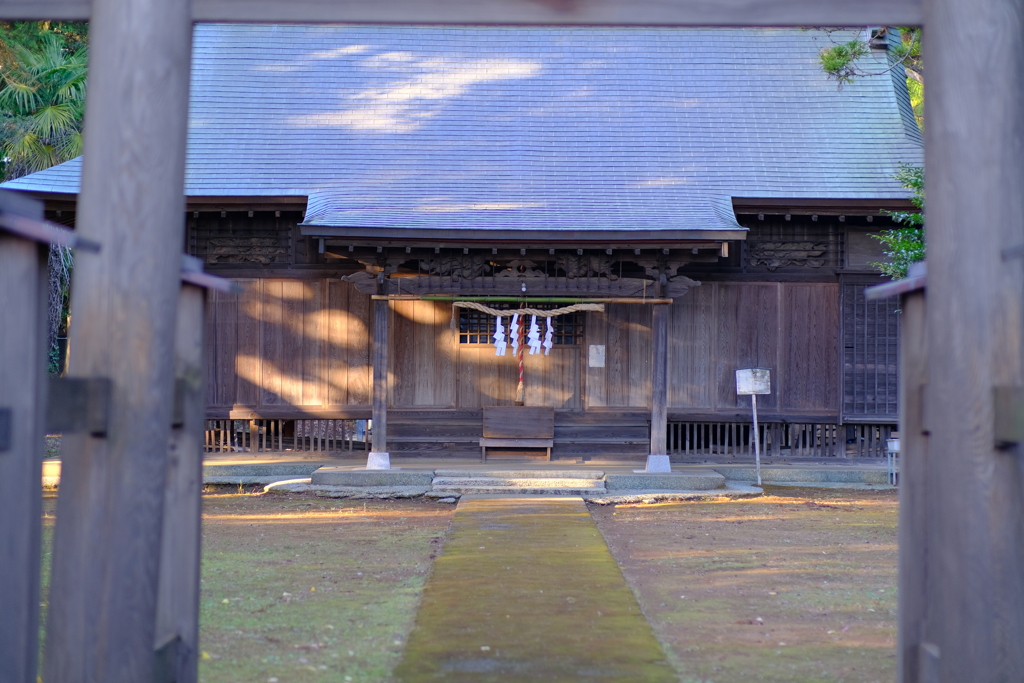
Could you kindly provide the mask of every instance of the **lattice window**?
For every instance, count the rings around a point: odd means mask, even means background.
[[[894,299],[867,301],[864,296],[865,286],[878,283],[876,277],[869,282],[844,281],[842,287],[843,323],[843,416],[846,421],[886,418],[895,420],[897,413],[898,340],[899,316],[897,312],[898,301]]]
[[[459,308],[459,344],[493,344],[493,336],[496,326],[495,318],[485,313],[471,309]],[[556,316],[552,321],[554,328],[552,340],[555,346],[579,346],[583,344],[585,313],[581,311]],[[548,310],[561,306],[553,304],[529,304],[534,308]],[[506,310],[512,307],[507,304],[487,304],[494,308]],[[544,321],[538,317],[538,324],[541,328],[542,338],[546,330]],[[508,335],[510,318],[503,318],[503,324]],[[528,316],[525,325],[529,325]]]

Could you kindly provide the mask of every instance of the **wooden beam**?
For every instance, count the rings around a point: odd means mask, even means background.
[[[883,210],[908,212],[917,210],[909,199],[812,199],[735,197],[732,201],[733,208],[736,214],[755,214],[759,213],[772,214],[812,215],[833,216],[843,215],[852,216],[881,216]]]
[[[343,22],[347,23],[468,24],[715,26],[817,26],[920,25],[924,18],[921,0],[862,0],[855,2],[840,0],[379,0],[373,3],[362,0],[193,0],[193,18],[197,21],[222,21],[287,23]],[[84,20],[90,17],[88,0],[2,0],[0,15],[7,20],[43,19]]]
[[[464,296],[426,295],[371,295],[371,300],[396,301],[408,300],[453,301],[508,302],[516,302],[581,303],[623,303],[646,304],[672,304],[675,300],[671,298],[608,298],[564,297],[540,297]]]
[[[376,453],[387,453],[387,417],[389,362],[389,335],[388,326],[390,311],[390,304],[384,300],[373,301],[374,313],[373,342],[373,357],[372,361],[373,373],[372,426],[372,451]]]
[[[669,307],[664,304],[652,308],[652,409],[650,455],[667,455],[667,413],[668,325]]]
[[[263,420],[293,419],[354,420],[364,420],[372,417],[372,410],[371,405],[315,406],[257,407],[247,407],[237,405],[231,408],[209,408],[206,412],[206,419],[221,419],[244,420],[256,419]]]
[[[471,298],[498,300],[518,300],[525,295],[534,298],[567,298],[576,300],[598,298],[637,300],[655,297],[655,282],[642,278],[611,278],[607,276],[581,277],[574,278],[538,275],[523,277],[507,277],[503,274],[492,276],[486,275],[473,278],[458,279],[445,275],[424,275],[417,277],[389,277],[380,287],[375,276],[364,270],[342,278],[363,293],[371,293],[380,289],[388,296]],[[700,283],[683,276],[676,276],[665,285],[663,295],[668,298],[682,295]]]
[[[174,381],[175,326],[182,266],[185,149],[192,27],[188,0],[94,0],[90,25],[90,88],[86,106],[82,190],[78,203],[77,232],[105,246],[98,255],[79,254],[74,273],[69,371],[72,376],[108,377],[112,384],[110,424],[105,438],[78,432],[65,437],[62,479],[55,536],[43,679],[50,682],[93,681],[136,683],[153,679],[155,635],[164,492]]]
[[[36,680],[39,626],[41,502],[41,464],[45,433],[47,308],[47,247],[0,230],[0,388],[0,409],[3,413],[0,442],[0,578],[0,683],[23,683]]]
[[[1003,261],[1001,250],[1024,243],[1024,87],[1024,2],[1020,0],[932,0],[926,4],[928,35],[924,48],[929,71],[925,137],[928,202],[927,362],[928,382],[923,392],[924,427],[929,437],[909,442],[906,458],[928,462],[925,482],[912,481],[917,470],[907,471],[903,486],[926,487],[926,539],[913,547],[925,555],[901,565],[918,574],[900,577],[900,584],[924,583],[926,611],[911,624],[901,618],[901,637],[920,636],[919,643],[904,639],[899,648],[904,658],[918,656],[920,680],[963,681],[1019,680],[1024,667],[1024,454],[1021,445],[1002,450],[994,439],[996,387],[1023,387],[1024,267],[1019,259]]]

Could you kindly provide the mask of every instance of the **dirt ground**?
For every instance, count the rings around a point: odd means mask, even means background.
[[[636,506],[591,506],[591,512],[682,680],[721,683],[736,681],[895,681],[896,635],[896,539],[897,501],[895,492],[769,488],[766,497],[736,501],[692,502]]]
[[[682,681],[726,683],[734,681],[892,681],[895,677],[896,494],[892,492],[777,489],[757,499],[589,508]],[[344,501],[305,496],[230,494],[222,491],[204,496],[200,680],[204,683],[275,683],[388,681],[403,652],[425,582],[443,542],[455,506],[423,501]],[[47,566],[56,498],[50,493],[44,502],[45,556]]]

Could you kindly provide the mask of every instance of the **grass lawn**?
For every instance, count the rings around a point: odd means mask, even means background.
[[[200,649],[200,680],[206,683],[337,681],[385,681],[398,661],[414,619],[419,598],[436,552],[440,547],[455,506],[422,501],[350,501],[276,495],[207,495],[204,499],[204,517]]]
[[[896,496],[894,492],[780,489],[758,499],[589,508],[671,662],[684,681],[892,681],[895,677]],[[442,544],[455,507],[424,501],[345,501],[293,495],[257,495],[215,492],[204,495],[200,681],[208,683],[386,682],[401,658],[425,581]],[[47,581],[55,495],[44,499],[44,577]]]

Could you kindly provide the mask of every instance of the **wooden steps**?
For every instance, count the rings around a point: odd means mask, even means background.
[[[438,494],[448,493],[462,495],[543,495],[588,496],[603,495],[606,491],[602,472],[522,470],[500,471],[483,471],[437,470],[431,489]]]

